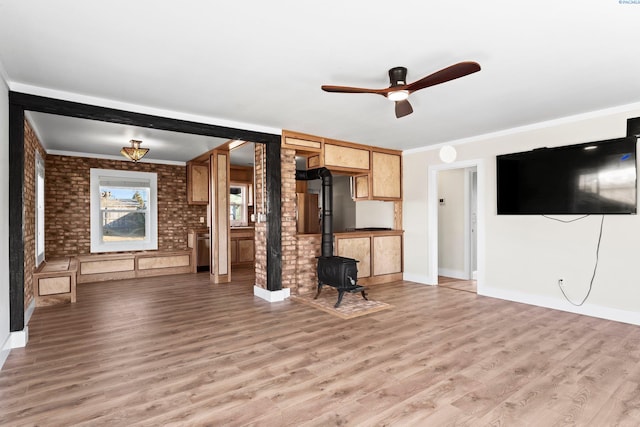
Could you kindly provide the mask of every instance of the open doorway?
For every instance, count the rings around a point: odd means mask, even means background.
[[[483,166],[481,160],[476,160],[429,167],[429,196],[428,200],[429,210],[428,224],[429,232],[429,265],[433,284],[471,292],[480,293],[482,288],[483,244],[483,227],[484,223],[482,207],[484,203],[483,195],[482,172]]]

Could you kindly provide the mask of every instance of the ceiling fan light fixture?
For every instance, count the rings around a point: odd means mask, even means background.
[[[149,150],[148,148],[139,148],[142,141],[138,140],[130,140],[131,147],[123,147],[121,150],[121,154],[130,160],[137,162],[145,156]]]
[[[409,91],[407,90],[395,90],[387,93],[387,98],[392,101],[402,101],[407,99],[409,95]]]

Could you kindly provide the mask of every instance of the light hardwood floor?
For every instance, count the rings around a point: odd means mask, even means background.
[[[346,321],[292,300],[270,304],[252,295],[252,276],[245,271],[230,285],[210,285],[207,273],[79,285],[76,305],[37,308],[29,325],[30,339],[26,348],[13,350],[0,374],[0,424],[53,426],[86,425],[128,426],[135,425],[373,426],[382,425],[407,426],[469,425],[473,426],[640,425],[640,327],[478,296],[472,293],[405,282],[370,287],[369,297],[393,304],[395,308]]]
[[[475,293],[477,293],[477,280],[465,280],[443,276],[438,276],[438,286],[443,287]]]

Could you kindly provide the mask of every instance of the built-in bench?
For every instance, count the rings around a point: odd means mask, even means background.
[[[190,273],[195,262],[192,249],[165,251],[148,251],[131,253],[99,254],[82,255],[77,257],[78,266],[77,283],[83,283],[105,281],[110,280],[127,279],[175,274]]]
[[[76,289],[77,259],[73,257],[65,257],[42,262],[32,276],[36,306],[44,306],[68,302],[76,303]]]

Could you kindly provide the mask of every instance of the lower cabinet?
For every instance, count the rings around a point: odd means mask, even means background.
[[[247,265],[255,263],[255,245],[254,232],[253,228],[249,229],[233,229],[232,227],[230,235],[230,249],[231,265]]]
[[[384,283],[398,280],[402,280],[403,264],[403,231],[377,231],[375,232],[351,232],[335,234],[335,251],[336,255],[358,260],[358,281],[362,284]]]

